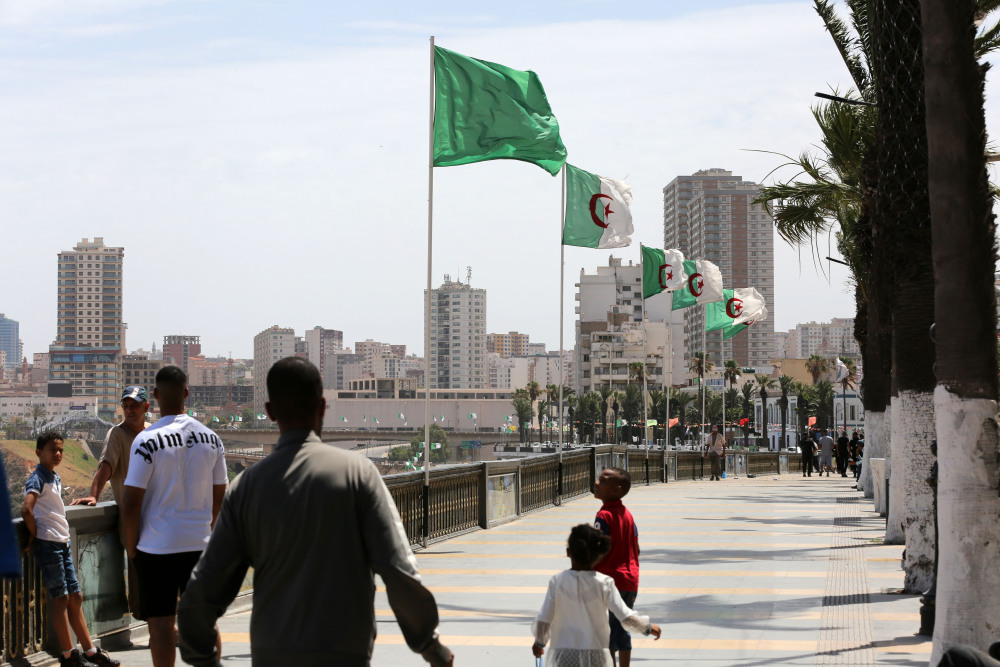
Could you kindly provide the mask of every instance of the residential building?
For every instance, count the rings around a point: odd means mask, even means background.
[[[473,288],[467,284],[452,281],[449,275],[445,275],[441,287],[431,290],[430,296],[425,292],[425,299],[430,299],[430,343],[431,351],[429,384],[432,389],[469,389],[486,388],[488,380],[486,357],[486,317],[487,307],[486,290]]]
[[[57,270],[57,335],[50,347],[50,380],[71,382],[74,396],[96,396],[99,417],[113,420],[120,400],[122,357],[125,351],[125,325],[123,320],[122,274],[124,247],[107,247],[102,236],[91,241],[85,238],[71,250],[58,253]]]
[[[96,415],[98,395],[61,397],[51,397],[42,392],[0,394],[0,418],[7,420],[18,418],[24,419],[29,425],[32,421],[31,412],[32,406],[39,405],[44,408],[44,416],[38,418],[39,425],[59,418],[71,413],[82,413],[88,415]]]
[[[4,362],[0,370],[12,370],[21,363],[22,357],[22,344],[20,339],[19,326],[19,322],[15,320],[8,318],[2,313],[0,313],[0,352],[5,352]]]
[[[704,308],[693,307],[682,310],[685,324],[685,359],[692,359],[697,351],[705,349],[713,362],[718,364],[733,358],[743,367],[766,367],[774,354],[773,322],[775,317],[774,278],[773,221],[764,206],[752,202],[760,194],[760,186],[726,170],[714,168],[699,171],[692,175],[675,177],[664,189],[664,247],[681,249],[687,259],[706,259],[716,264],[721,271],[725,288],[755,287],[764,298],[769,312],[768,319],[723,342],[719,332],[705,332]]]
[[[353,353],[349,348],[327,353],[322,375],[324,389],[346,390],[352,380],[361,379],[365,374],[365,355]]]
[[[180,367],[185,373],[189,373],[188,359],[201,354],[200,336],[184,335],[166,335],[164,339],[162,354],[164,365],[172,365]]]
[[[36,353],[33,353],[33,361],[31,369],[30,378],[31,384],[41,387],[45,385],[49,378],[49,353]]]
[[[266,376],[272,365],[281,359],[286,357],[295,356],[298,339],[295,335],[294,329],[281,327],[274,325],[257,334],[254,339],[254,362],[253,377],[254,381],[253,402],[253,409],[256,414],[264,413],[264,405],[267,401]]]
[[[255,387],[251,385],[237,385],[219,384],[217,385],[197,385],[189,387],[188,406],[203,405],[209,408],[219,408],[231,403],[241,406],[249,406],[253,404],[255,399]],[[255,415],[263,413],[263,408],[259,411],[255,411]]]
[[[499,352],[487,353],[488,383],[488,388],[500,390],[513,390],[526,387],[530,380],[530,359],[524,356],[514,357],[505,357]]]
[[[829,359],[838,356],[851,358],[857,361],[861,359],[860,348],[854,336],[854,318],[834,318],[829,322],[823,323],[811,322],[799,325],[787,333],[790,347],[788,356],[800,359],[806,359],[815,354]]]
[[[125,354],[122,360],[122,387],[136,385],[146,387],[150,405],[155,405],[153,390],[155,386],[155,377],[157,373],[165,364],[162,359],[150,359],[147,355],[135,354]]]
[[[320,326],[305,331],[305,338],[307,349],[307,357],[322,373],[325,368],[325,357],[327,353],[343,349],[343,332],[339,330],[327,329]]]
[[[504,334],[495,333],[486,335],[486,349],[487,353],[496,353],[505,358],[523,356],[528,356],[529,335],[516,332],[511,332]]]
[[[682,345],[683,324],[680,317],[671,317],[669,293],[661,293],[642,301],[642,270],[640,264],[623,265],[622,260],[611,255],[607,266],[598,267],[595,274],[581,273],[577,286],[576,302],[575,347],[572,367],[573,389],[580,395],[610,381],[611,365],[618,366],[614,374],[620,375],[624,367],[621,362],[607,361],[626,358],[626,351],[632,361],[642,361],[642,348],[637,353],[634,346],[636,326],[642,327],[644,307],[647,327],[645,344],[648,364],[666,370],[666,383],[673,385],[683,384],[686,366]],[[657,383],[662,384],[665,378],[658,376]],[[630,332],[628,340],[624,334]],[[598,357],[592,360],[592,353]]]
[[[189,386],[204,386],[227,385],[235,382],[230,376],[230,361],[226,359],[207,359],[201,355],[190,357],[188,361],[189,369],[187,374]]]
[[[406,346],[389,344],[369,339],[355,343],[354,352],[364,357],[364,372],[372,377],[385,378],[405,377],[405,369],[411,367],[403,362],[406,356]]]

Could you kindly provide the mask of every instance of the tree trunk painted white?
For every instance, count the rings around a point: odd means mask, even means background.
[[[889,504],[885,540],[886,544],[906,544],[906,535],[904,527],[906,511],[906,493],[909,471],[906,461],[911,455],[911,444],[907,437],[909,433],[907,423],[915,419],[921,419],[921,415],[916,414],[917,405],[911,399],[914,392],[903,392],[893,397],[891,417],[883,427],[889,445],[887,458],[890,459],[890,476]],[[929,409],[931,419],[927,424],[929,434],[933,432],[933,410]]]
[[[926,481],[932,470],[935,458],[930,448],[936,436],[933,392],[902,391],[894,403],[892,426],[894,443],[898,438],[903,444],[902,452],[893,461],[894,483],[896,471],[900,471],[901,501],[901,512],[898,516],[902,523],[906,546],[903,567],[906,574],[904,588],[907,593],[922,593],[930,589],[934,577],[935,539],[934,490]]]
[[[874,498],[874,491],[872,485],[872,478],[869,463],[870,458],[886,458],[887,454],[883,447],[883,426],[888,423],[891,410],[888,405],[885,412],[865,411],[865,445],[863,453],[862,469],[859,481],[859,489],[863,490],[865,498]]]
[[[985,651],[991,643],[1000,639],[1000,496],[1000,462],[998,456],[1000,441],[997,419],[997,401],[985,399],[963,399],[939,385],[934,392],[937,429],[939,470],[938,507],[940,541],[936,609],[931,665],[937,665],[946,649],[955,644],[969,645]]]

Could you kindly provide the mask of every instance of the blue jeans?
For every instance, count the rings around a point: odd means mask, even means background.
[[[42,574],[43,581],[48,590],[49,598],[53,599],[71,594],[80,592],[76,571],[72,560],[70,544],[37,539],[33,543],[33,552]]]
[[[632,651],[631,634],[625,630],[618,619],[609,611],[610,635],[609,649],[612,651]],[[637,591],[619,591],[622,598],[625,603],[630,609],[634,608],[634,604],[637,596]]]

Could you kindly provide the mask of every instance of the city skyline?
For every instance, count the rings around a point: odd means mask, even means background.
[[[708,10],[682,3],[618,3],[612,20],[605,3],[588,3],[571,11],[511,2],[503,15],[469,15],[467,6],[448,2],[430,9],[393,2],[393,24],[371,5],[338,12],[308,1],[294,15],[267,1],[244,13],[206,4],[114,2],[65,7],[44,3],[0,13],[0,118],[5,152],[0,158],[0,214],[12,252],[4,271],[23,278],[5,294],[0,310],[19,323],[26,357],[48,349],[56,334],[55,256],[80,238],[104,237],[109,245],[126,247],[124,311],[129,349],[144,348],[181,328],[200,335],[207,353],[251,358],[254,334],[276,323],[302,331],[318,325],[343,330],[347,339],[395,340],[422,354],[426,233],[427,37],[461,53],[536,72],[545,86],[573,164],[629,182],[633,188],[634,245],[613,254],[637,261],[640,242],[655,246],[662,237],[662,189],[675,175],[720,166],[762,184],[783,159],[754,149],[796,154],[819,141],[809,109],[815,91],[845,90],[850,78],[808,2],[717,2]],[[499,162],[435,169],[434,283],[473,268],[471,285],[491,292],[487,331],[522,331],[558,350],[560,182],[530,164]],[[818,275],[812,259],[834,255],[832,242],[797,251],[775,242],[776,331],[791,329],[797,322],[853,315],[853,294],[843,267],[831,265],[829,281]],[[564,301],[571,305],[575,275],[605,262],[606,254],[567,247]],[[186,320],[177,323],[173,306],[180,303]],[[565,328],[572,331],[573,310],[566,307]],[[989,78],[987,100],[996,98],[994,78]]]

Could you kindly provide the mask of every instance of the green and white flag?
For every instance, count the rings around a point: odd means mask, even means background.
[[[379,424],[378,418],[373,416],[372,420],[374,424]]]
[[[516,70],[494,63],[469,57],[435,46],[434,63],[434,81],[435,95],[433,141],[433,166],[452,166],[496,159],[516,159],[536,164],[555,176],[565,162],[567,153],[560,137],[558,122],[549,106],[542,83],[534,72]]]
[[[257,420],[260,421],[265,420],[266,418],[266,416],[262,413],[261,413],[257,415]]]
[[[213,423],[219,423],[220,421],[220,420],[217,416],[213,416],[212,419]]]
[[[728,326],[723,329],[723,340],[727,340],[731,338],[754,324],[755,322],[764,320],[767,318],[768,312],[765,305],[758,313],[756,318],[752,320],[748,320],[742,323]]]
[[[685,286],[684,257],[682,252],[677,249],[664,250],[640,245],[643,274],[642,279],[642,291],[644,299],[664,291],[673,291]]]
[[[712,303],[723,299],[723,284],[721,272],[717,265],[707,260],[687,260],[683,262],[686,285],[672,294],[672,311],[698,304]]]
[[[706,306],[706,331],[712,331],[754,320],[764,310],[764,300],[762,296],[755,288],[750,288],[725,289],[722,301],[711,303]]]
[[[405,419],[405,417],[403,413],[401,412],[398,413],[398,418],[401,419]]]
[[[632,189],[627,183],[593,174],[566,163],[566,206],[563,233],[563,245],[604,249],[630,246],[633,229],[630,205],[632,198]]]
[[[343,423],[348,423],[348,418],[345,416],[341,416],[339,420]]]
[[[441,443],[436,443],[432,442],[430,448],[431,450],[441,449],[442,446]]]
[[[474,420],[478,418],[477,415],[478,414],[474,412],[470,412],[469,414],[468,412],[468,418]]]

